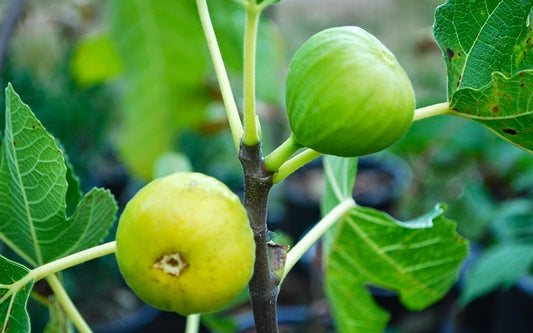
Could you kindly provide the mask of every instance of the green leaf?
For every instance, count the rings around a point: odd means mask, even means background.
[[[73,331],[71,323],[68,316],[59,302],[55,298],[50,302],[49,309],[49,315],[50,319],[44,330],[44,333],[69,333]]]
[[[527,274],[529,270],[533,267],[533,245],[529,244],[505,243],[496,246],[483,253],[468,273],[461,296],[461,302],[465,304],[500,287],[508,287],[514,284],[522,275]]]
[[[14,283],[28,274],[29,270],[21,264],[11,261],[0,255],[0,332],[15,333],[30,332],[30,321],[29,316],[26,310],[26,306],[29,295],[33,286],[33,280],[22,286],[15,286]],[[9,290],[10,295],[7,295]]]
[[[66,216],[67,200],[70,206],[74,206],[74,200],[79,198],[79,185],[73,173],[68,174],[65,159],[54,139],[44,128],[31,111],[9,85],[6,91],[6,124],[0,158],[0,239],[34,267],[72,253],[98,244],[103,238],[113,222],[117,208],[113,197],[108,190],[93,189],[82,198],[71,217]]]
[[[133,174],[147,180],[152,179],[154,163],[163,152],[171,151],[180,131],[185,127],[195,125],[203,116],[203,112],[210,98],[209,91],[204,79],[208,66],[206,46],[197,11],[195,1],[146,1],[112,0],[109,7],[110,31],[112,39],[124,66],[124,83],[120,106],[121,124],[118,135],[118,149],[123,160]]]
[[[533,35],[530,23],[530,16],[533,5],[533,0],[496,0],[476,1],[450,0],[437,9],[434,35],[443,53],[448,75],[448,96],[451,107],[457,115],[480,122],[501,137],[529,151],[533,151],[533,111],[529,102],[533,96]]]
[[[74,77],[79,85],[85,86],[102,83],[116,76],[121,73],[123,69],[122,62],[116,51],[108,34],[104,32],[98,33],[100,34],[87,36],[81,39],[75,47],[71,62],[71,69]]]
[[[400,222],[383,212],[369,208],[358,206],[332,230],[331,240],[328,244],[326,263],[326,290],[338,328],[339,332],[381,332],[386,325],[388,314],[377,305],[366,289],[366,285],[375,285],[398,292],[401,302],[410,310],[421,310],[443,297],[456,280],[461,263],[467,254],[467,242],[455,233],[455,223],[445,218],[443,214],[446,208],[442,205],[437,205],[434,210],[412,221]],[[351,195],[352,191],[354,169],[347,167],[350,163],[341,158],[328,157],[324,158],[324,166],[327,182],[324,208],[331,209],[331,204],[338,202]]]
[[[530,101],[533,97],[533,69],[520,72],[509,78],[502,74],[497,72],[492,75],[493,82],[483,88],[477,89],[466,88],[457,91],[453,96],[450,106],[463,117],[474,120],[484,125],[497,135],[528,151],[533,153],[533,110]]]

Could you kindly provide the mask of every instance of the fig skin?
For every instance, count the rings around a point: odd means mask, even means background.
[[[394,55],[375,37],[359,27],[346,26],[326,29],[312,36],[296,53],[290,63],[286,85],[286,107],[291,129],[297,142],[321,153],[347,157],[367,155],[382,150],[399,140],[409,129],[413,119],[415,107],[415,97],[411,83],[408,77]]]
[[[214,178],[198,173],[180,172],[153,181],[141,189],[128,203],[120,218],[116,238],[117,246],[116,255],[120,271],[129,287],[145,302],[161,310],[177,312],[182,315],[215,311],[232,301],[246,286],[252,275],[255,256],[255,246],[253,233],[249,225],[247,214],[238,197],[222,183]]]

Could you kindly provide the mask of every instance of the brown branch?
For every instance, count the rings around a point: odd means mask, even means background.
[[[249,285],[250,297],[255,321],[256,331],[260,333],[277,333],[278,331],[276,306],[277,307],[278,286],[279,278],[270,270],[267,245],[268,239],[268,234],[266,222],[268,200],[269,192],[273,184],[272,178],[273,173],[267,170],[264,166],[260,144],[252,146],[247,146],[241,143],[239,158],[243,167],[244,175],[244,205],[247,210],[251,227],[254,233],[256,248],[256,255],[253,275]]]

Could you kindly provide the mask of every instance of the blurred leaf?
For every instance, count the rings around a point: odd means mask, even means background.
[[[451,108],[460,116],[480,122],[498,135],[518,146],[533,152],[533,115],[529,102],[533,96],[533,34],[529,23],[533,0],[495,0],[477,1],[449,0],[436,10],[436,22],[433,31],[445,58],[448,75],[448,96]]]
[[[529,199],[515,199],[501,202],[498,213],[494,218],[491,227],[497,241],[502,242],[514,242],[521,241],[533,244],[533,215],[530,213],[533,212],[533,202]]]
[[[205,313],[207,314],[202,314],[201,319],[202,322],[210,331],[220,333],[232,333],[238,331],[238,325],[235,320],[230,317],[214,313]]]
[[[497,205],[492,198],[490,194],[484,186],[478,182],[466,184],[462,194],[449,210],[450,215],[461,218],[457,228],[459,233],[470,240],[478,240],[487,234],[487,228],[494,220],[497,210]],[[477,207],[474,209],[471,207]]]
[[[116,76],[122,72],[122,62],[117,53],[108,34],[106,33],[99,33],[101,34],[87,36],[81,39],[76,46],[71,61],[71,69],[74,77],[79,85],[86,86],[102,83]]]
[[[445,218],[443,214],[445,210],[444,205],[437,205],[434,210],[412,221],[401,222],[378,210],[357,206],[346,219],[340,221],[332,231],[330,242],[327,243],[326,289],[339,332],[381,332],[386,326],[388,314],[378,306],[365,288],[368,284],[384,287],[398,292],[402,303],[412,310],[421,310],[442,298],[456,280],[462,260],[467,256],[467,242],[455,233],[455,223]],[[352,195],[353,177],[354,169],[350,167],[351,160],[327,156],[324,160],[324,170],[327,182],[323,207],[325,212],[333,208],[332,205]]]
[[[154,178],[157,178],[166,176],[176,172],[188,172],[192,171],[192,167],[189,160],[185,154],[174,152],[165,153],[158,158],[155,165]]]
[[[205,52],[205,43],[194,1],[168,1],[164,0],[146,1],[112,0],[109,7],[110,31],[119,55],[124,65],[124,89],[121,101],[121,125],[119,129],[118,149],[126,164],[134,174],[146,180],[152,179],[154,162],[164,152],[171,151],[181,129],[196,124],[202,117],[210,96],[204,80],[208,62]]]
[[[268,16],[263,16],[259,22],[257,36],[256,64],[257,96],[262,101],[274,104],[281,104],[282,89],[283,75],[282,77],[284,61],[283,36],[272,21],[268,20]],[[245,19],[245,12],[240,4],[216,0],[213,0],[208,3],[217,35],[217,39],[226,65],[232,70],[238,74],[239,80],[243,69],[243,50]]]
[[[73,331],[71,324],[67,315],[61,306],[59,302],[55,299],[50,302],[49,309],[49,321],[44,330],[44,333],[69,333]]]
[[[495,246],[483,253],[467,275],[465,285],[461,295],[461,303],[466,304],[479,297],[500,287],[508,288],[512,285],[533,266],[533,245],[529,244],[506,243]]]
[[[11,261],[0,255],[0,332],[15,333],[30,331],[30,321],[29,316],[26,310],[26,306],[29,295],[33,286],[33,280],[23,286],[14,286],[13,283],[19,280],[28,274],[29,270],[21,264]],[[13,293],[9,296],[5,296],[8,291]]]
[[[67,170],[63,153],[56,144],[54,139],[43,127],[31,111],[9,85],[6,91],[6,124],[0,159],[0,239],[31,265],[36,266],[97,244],[102,240],[113,222],[117,208],[113,197],[108,190],[93,189],[82,198],[71,217],[66,218],[66,195],[70,192],[68,200],[72,205],[72,198],[78,197],[76,180],[69,191],[67,180],[74,181],[73,175],[67,177]]]

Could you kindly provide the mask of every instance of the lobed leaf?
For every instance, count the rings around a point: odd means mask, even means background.
[[[336,323],[340,332],[380,332],[385,328],[389,315],[377,305],[366,289],[368,285],[380,286],[398,292],[401,302],[409,309],[420,310],[442,298],[456,280],[461,263],[467,254],[467,242],[455,233],[455,223],[444,217],[445,205],[437,205],[434,210],[419,218],[408,222],[398,221],[385,213],[374,209],[357,206],[348,217],[338,223],[329,236],[330,240],[326,244],[326,292],[331,304]],[[326,211],[344,198],[351,196],[355,171],[349,167],[352,161],[328,156],[324,161],[324,167],[327,183],[323,207]]]
[[[456,115],[471,119],[481,123],[503,138],[528,151],[533,151],[533,111],[531,103],[533,96],[533,87],[531,83],[533,72],[533,34],[530,22],[533,0],[491,0],[481,1],[449,0],[438,8],[435,15],[434,35],[443,53],[448,75],[448,97],[451,107]]]
[[[29,295],[33,286],[33,280],[20,288],[20,289],[13,285],[17,281],[25,276],[30,272],[27,268],[0,255],[0,332],[15,333],[30,331],[30,321],[29,316],[26,310],[26,306]],[[10,295],[6,294],[10,291]]]
[[[79,184],[71,169],[67,168],[64,156],[51,135],[47,132],[9,84],[6,90],[6,124],[0,158],[0,239],[34,267],[98,244],[103,238],[113,222],[117,207],[113,197],[109,191],[100,189],[93,189],[80,200]],[[67,201],[72,215],[67,217]]]

